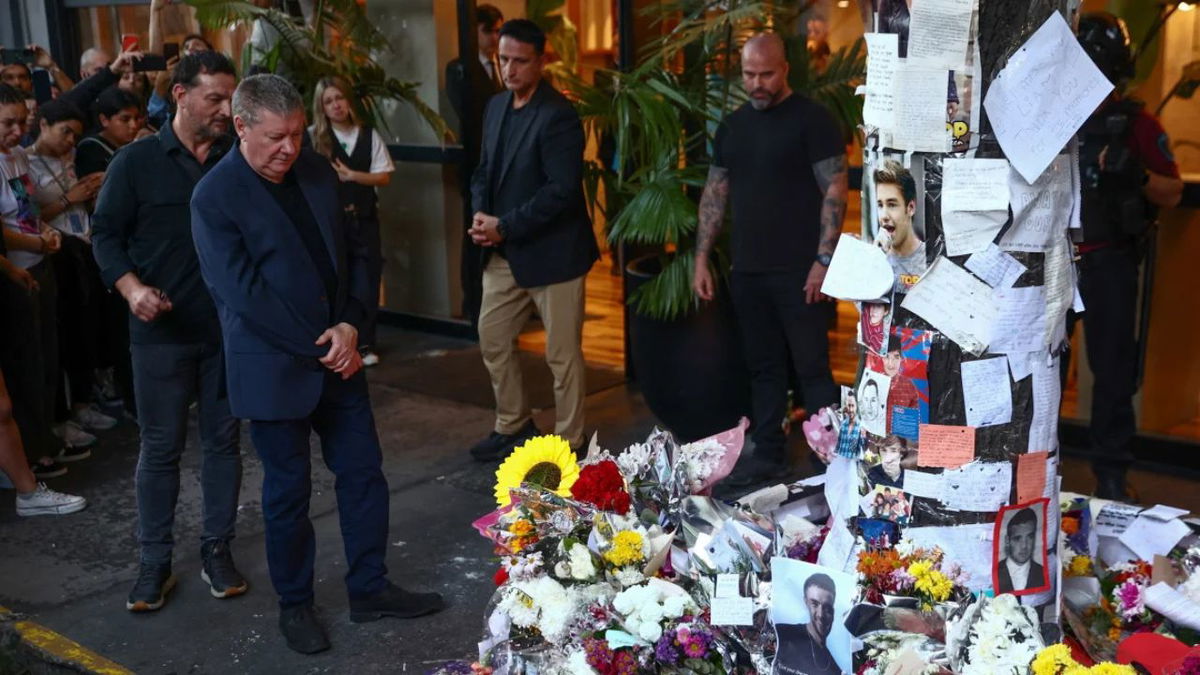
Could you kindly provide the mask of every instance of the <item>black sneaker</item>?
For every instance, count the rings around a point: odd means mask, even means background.
[[[770,481],[785,482],[792,472],[791,467],[785,462],[766,460],[750,455],[737,463],[734,469],[721,483],[727,487],[751,487]]]
[[[331,647],[325,630],[317,620],[312,606],[306,606],[284,608],[280,609],[279,624],[280,630],[289,648],[303,654],[313,654],[327,650]]]
[[[31,470],[37,480],[41,481],[46,479],[59,477],[66,474],[68,470],[66,466],[48,457],[44,457],[30,465]]]
[[[370,598],[359,600],[350,599],[350,618],[352,622],[359,623],[374,621],[385,617],[412,618],[434,613],[443,609],[445,605],[442,596],[437,593],[413,593],[393,584],[389,581],[387,587]]]
[[[203,541],[201,552],[202,556],[202,566],[201,577],[205,583],[209,584],[211,595],[216,598],[224,598],[237,596],[246,592],[248,588],[247,582],[235,567],[227,540],[218,539]]]
[[[470,448],[470,453],[473,459],[483,462],[492,461],[506,457],[518,444],[541,434],[531,418],[515,434],[502,434],[494,431]]]
[[[127,600],[126,609],[136,612],[154,611],[160,609],[165,603],[167,594],[171,591],[176,582],[176,578],[172,573],[170,564],[155,564],[142,562],[135,585]]]

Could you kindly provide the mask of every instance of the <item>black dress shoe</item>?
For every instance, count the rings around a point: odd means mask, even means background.
[[[482,462],[494,461],[505,457],[513,451],[517,445],[540,434],[540,432],[531,418],[515,434],[503,434],[493,431],[488,436],[471,447],[470,452],[473,459]]]
[[[359,623],[374,621],[386,617],[412,618],[434,613],[443,609],[445,605],[441,595],[437,593],[414,593],[388,582],[388,586],[374,596],[366,599],[350,601],[350,618],[352,622]]]
[[[324,629],[318,621],[311,605],[304,606],[284,608],[280,610],[279,627],[290,649],[303,654],[313,654],[330,649],[330,643]]]

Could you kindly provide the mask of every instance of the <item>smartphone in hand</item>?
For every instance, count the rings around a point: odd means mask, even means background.
[[[0,51],[0,61],[2,61],[2,65],[14,65],[20,63],[28,66],[34,63],[35,55],[32,49],[4,49]]]
[[[133,64],[133,72],[145,72],[162,71],[167,69],[166,60],[163,56],[146,52],[140,59],[136,59]]]

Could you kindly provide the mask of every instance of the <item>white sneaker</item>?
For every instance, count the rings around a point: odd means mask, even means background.
[[[362,362],[365,367],[368,367],[376,365],[380,362],[380,357],[372,351],[367,351],[362,357]]]
[[[69,421],[62,424],[54,426],[52,430],[56,436],[64,442],[68,448],[76,449],[89,448],[97,444],[97,437],[83,430],[80,426],[73,422]]]
[[[93,405],[89,405],[75,410],[73,416],[73,421],[80,426],[90,430],[102,431],[111,429],[118,424],[117,419],[103,413]]]
[[[76,512],[85,508],[87,504],[86,499],[82,497],[58,492],[50,489],[43,483],[38,483],[37,487],[34,492],[24,495],[18,494],[16,500],[16,512],[20,516],[55,515],[63,515]]]

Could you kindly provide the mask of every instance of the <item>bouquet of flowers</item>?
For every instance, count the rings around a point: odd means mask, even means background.
[[[963,675],[989,675],[993,673],[1026,673],[1037,653],[1045,647],[1039,628],[1037,614],[1032,608],[1021,606],[1017,597],[1010,594],[1004,594],[991,598],[981,598],[968,608],[961,618],[951,623],[947,631],[947,647],[952,670]]]
[[[861,664],[855,671],[856,675],[890,675],[901,671],[906,675],[948,675],[950,671],[946,669],[945,647],[941,642],[927,636],[900,631],[886,630],[873,632],[864,637],[864,653]]]
[[[887,598],[896,596],[916,598],[922,611],[931,611],[934,605],[965,597],[969,594],[963,584],[962,572],[955,564],[944,564],[944,552],[939,548],[927,549],[917,548],[905,540],[893,548],[868,547],[858,554],[857,570],[860,585],[864,592],[866,601],[875,604],[887,604]]]

